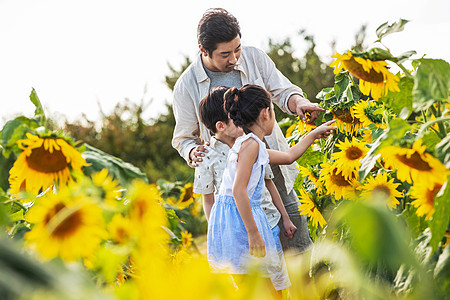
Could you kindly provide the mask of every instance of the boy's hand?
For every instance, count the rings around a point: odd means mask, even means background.
[[[297,228],[288,217],[287,220],[283,220],[283,225],[285,230],[284,235],[289,239],[293,238],[294,234],[297,232]]]
[[[258,231],[256,233],[248,235],[249,247],[249,251],[251,255],[258,257],[264,257],[266,254],[264,241]]]
[[[334,120],[331,120],[325,123],[324,123],[316,128],[314,130],[316,138],[325,138],[332,134],[333,132],[337,127],[335,126],[329,126],[332,124],[337,121],[335,120],[335,118]]]

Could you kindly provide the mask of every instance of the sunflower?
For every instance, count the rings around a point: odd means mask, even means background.
[[[181,241],[183,246],[187,248],[188,248],[192,245],[193,237],[192,239],[192,234],[187,231],[183,231],[185,232],[181,232]]]
[[[88,257],[92,255],[106,235],[101,208],[93,202],[93,200],[84,195],[71,195],[69,189],[65,188],[56,193],[48,193],[27,212],[25,219],[34,225],[31,230],[25,234],[26,244],[34,248],[45,258],[53,258],[58,256],[67,261],[72,261],[81,257]]]
[[[356,117],[352,114],[351,109],[345,108],[347,109],[343,109],[339,108],[333,111],[334,115],[333,119],[337,119],[335,124],[339,132],[340,131],[341,132],[350,134],[357,133],[363,126],[362,122]]]
[[[9,173],[10,173],[9,181],[12,195],[17,195],[21,190],[25,190],[34,194],[38,194],[41,189],[46,190],[54,183],[64,186],[67,182],[72,180],[71,169],[76,172],[81,172],[81,168],[88,165],[84,159],[78,151],[61,138],[43,138],[27,133],[27,138],[17,141],[19,148],[23,150],[15,162]]]
[[[313,226],[318,227],[318,224],[322,229],[327,223],[321,213],[315,205],[313,201],[310,197],[305,191],[301,189],[298,202],[302,204],[298,206],[300,207],[297,209],[299,210],[301,215],[306,215],[310,217],[312,222]]]
[[[367,127],[372,124],[380,128],[386,129],[386,124],[383,120],[383,114],[388,114],[388,111],[381,107],[377,106],[374,101],[361,101],[352,106],[351,111],[352,115],[357,118],[361,121],[363,127]],[[380,112],[381,109],[381,114]]]
[[[319,176],[316,176],[313,171],[312,171],[308,168],[303,167],[301,166],[296,167],[300,170],[300,174],[304,177],[308,178],[314,185],[318,194],[322,194],[323,192],[323,188],[322,184],[319,180]]]
[[[178,199],[172,198],[174,197],[168,197],[167,202],[173,206],[174,206],[181,210],[184,209],[189,206],[194,202],[194,198],[200,197],[199,196],[199,194],[194,193],[193,190],[193,185],[192,183],[188,183],[184,185],[185,186],[181,189],[181,193]]]
[[[411,202],[417,209],[416,213],[419,217],[425,215],[427,220],[430,219],[434,212],[434,201],[436,196],[441,189],[443,185],[439,183],[435,183],[431,185],[425,181],[419,181],[414,183],[414,184],[411,188],[410,194],[412,199],[417,199]]]
[[[388,91],[400,91],[398,86],[399,78],[388,70],[387,62],[383,60],[376,60],[366,59],[362,57],[356,56],[349,50],[346,54],[342,54],[337,53],[331,56],[336,59],[330,66],[335,68],[334,73],[338,74],[343,68],[349,71],[353,75],[359,79],[359,87],[362,93],[366,95],[371,95],[373,99],[377,100],[388,93]]]
[[[332,153],[331,158],[335,160],[334,165],[338,172],[342,173],[342,174],[347,181],[350,178],[355,177],[355,172],[357,172],[361,164],[360,159],[364,158],[367,153],[369,149],[365,147],[365,143],[361,142],[356,139],[354,139],[350,142],[346,137],[344,141],[335,145],[342,151]]]
[[[421,139],[420,139],[413,143],[412,149],[402,147],[392,146],[388,146],[381,149],[380,154],[384,159],[385,167],[393,170],[397,170],[397,179],[410,183],[418,181],[422,181],[429,185],[433,183],[442,183],[446,181],[447,176],[449,173],[448,169],[437,159],[430,154],[425,152],[426,146],[421,144]]]
[[[397,188],[401,185],[398,183],[394,183],[394,179],[388,180],[388,174],[383,172],[379,172],[375,177],[369,177],[365,183],[359,188],[362,191],[360,195],[361,198],[365,198],[374,199],[378,195],[382,196],[384,200],[387,199],[387,206],[392,210],[400,203],[397,198],[403,197],[403,193],[398,191]]]
[[[124,217],[120,214],[115,214],[110,222],[107,227],[111,238],[115,242],[119,244],[126,244],[132,240],[133,234],[133,227],[131,222],[128,218]]]
[[[358,183],[358,173],[354,173],[353,176],[347,179],[337,169],[337,167],[328,163],[321,164],[322,168],[320,174],[320,180],[324,185],[329,195],[334,195],[335,199],[339,200],[342,198],[351,200],[356,199]]]
[[[160,192],[156,185],[157,184],[148,184],[141,180],[134,180],[129,188],[128,188],[126,196],[129,202],[130,208],[129,213],[129,217],[132,222],[138,225],[150,214],[152,213],[151,210],[155,205],[161,206],[162,199],[160,195]]]
[[[117,204],[117,200],[121,195],[118,185],[118,181],[113,179],[112,177],[108,175],[108,170],[103,168],[100,172],[94,173],[91,177],[93,182],[97,187],[101,189],[101,196],[107,204],[114,206]]]

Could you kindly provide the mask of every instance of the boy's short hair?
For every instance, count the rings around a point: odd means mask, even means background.
[[[219,120],[228,124],[229,120],[228,116],[224,108],[224,93],[230,88],[223,86],[217,86],[210,90],[207,96],[204,97],[199,104],[199,116],[202,123],[214,134],[217,132],[216,124]]]

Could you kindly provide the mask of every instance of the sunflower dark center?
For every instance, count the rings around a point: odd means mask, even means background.
[[[182,199],[181,198],[181,202],[185,202],[190,200],[192,198],[193,194],[193,187],[190,187],[186,189]]]
[[[82,224],[82,216],[80,210],[76,210],[68,216],[55,227],[52,234],[53,235],[59,238],[64,238],[71,235],[78,230],[78,229]]]
[[[336,117],[337,118],[343,122],[347,123],[351,123],[356,124],[361,123],[358,118],[354,118],[351,114],[350,110],[348,109],[336,109],[334,112],[334,113]]]
[[[391,192],[389,188],[387,186],[383,185],[378,185],[373,189],[373,193],[375,194],[377,193],[385,195],[386,197],[390,197],[391,196]]]
[[[331,174],[330,177],[331,177],[331,181],[338,186],[342,187],[349,186],[350,186],[350,184],[344,177],[341,172],[337,173],[336,174],[336,169],[334,169]]]
[[[351,58],[351,59],[344,62],[345,66],[351,74],[362,80],[373,83],[379,83],[384,82],[384,79],[382,74],[377,72],[371,68],[369,72],[368,72],[364,70],[363,66],[359,63],[352,57]]]
[[[355,160],[361,158],[363,153],[361,149],[357,147],[353,146],[351,147],[349,147],[346,151],[346,157],[350,160]]]
[[[54,149],[52,153],[44,149],[44,145],[40,147],[32,150],[31,154],[26,159],[29,167],[34,170],[38,172],[45,173],[54,173],[62,170],[67,168],[67,163],[66,158],[61,151]]]
[[[434,188],[431,190],[427,190],[426,196],[426,200],[427,204],[432,205],[433,207],[434,203],[434,199],[435,197],[442,187],[443,186],[439,184],[435,184]]]
[[[398,154],[396,156],[399,161],[411,168],[416,169],[422,171],[429,171],[432,169],[427,162],[424,161],[421,157],[419,153],[415,152],[408,158],[406,155],[402,155]]]

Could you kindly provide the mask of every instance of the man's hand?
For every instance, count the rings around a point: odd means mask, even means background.
[[[203,145],[199,145],[191,150],[189,154],[190,160],[191,160],[191,164],[193,167],[197,167],[198,165],[197,163],[202,161],[204,159],[202,159],[208,151],[205,147],[205,146],[209,146],[209,142],[207,142]]]
[[[293,94],[289,99],[288,102],[288,106],[291,111],[291,112],[296,114],[304,121],[306,121],[306,113],[309,112],[310,114],[308,123],[312,123],[317,118],[319,113],[325,109],[320,108],[317,103],[312,103],[307,99],[297,94]]]

